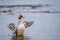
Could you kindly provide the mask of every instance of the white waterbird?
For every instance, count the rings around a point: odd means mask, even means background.
[[[18,20],[18,27],[15,27],[17,26],[13,23],[10,23],[8,26],[11,31],[17,35],[24,35],[25,28],[27,28],[31,26],[34,22],[35,21],[29,21],[27,22],[25,21],[21,23],[22,19],[23,18],[25,18],[21,15],[19,15]]]

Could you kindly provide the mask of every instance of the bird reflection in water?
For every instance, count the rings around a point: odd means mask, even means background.
[[[30,40],[29,36],[23,36],[25,35],[21,36],[23,35],[17,36],[13,34],[12,38],[10,39],[13,40]]]
[[[19,36],[13,35],[11,40],[24,40],[24,36],[19,35],[21,36]]]

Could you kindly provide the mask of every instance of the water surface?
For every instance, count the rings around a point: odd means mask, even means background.
[[[17,8],[8,8],[8,9],[12,9],[12,13],[11,11],[9,15],[8,13],[10,12],[5,13],[1,12],[0,17],[0,40],[16,40],[16,38],[14,35],[13,37],[12,31],[7,27],[9,23],[15,23],[17,28],[18,24],[18,19],[17,18],[19,14],[23,14],[24,18],[25,17],[22,21],[34,21],[34,23],[31,27],[26,29],[25,32],[24,36],[22,36],[18,37],[18,39],[17,40],[56,40],[60,40],[60,13],[31,13],[31,9],[33,11],[38,11],[36,10],[42,11],[46,10],[53,11],[57,10],[58,12],[60,10],[58,6],[58,8],[56,7],[57,8],[53,7],[44,7],[40,9],[39,8],[35,9],[24,8],[20,8],[16,7]],[[13,13],[13,15],[10,14]],[[7,8],[5,8],[6,9],[7,11]],[[2,9],[3,11],[3,8]],[[52,10],[53,9],[55,10]]]

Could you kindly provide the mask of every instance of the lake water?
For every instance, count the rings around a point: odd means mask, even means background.
[[[60,13],[43,13],[33,12],[32,14],[32,11],[46,11],[47,10],[55,12],[56,11],[60,11],[60,7],[56,7],[52,6],[53,7],[45,7],[33,9],[26,7],[28,8],[17,8],[19,7],[11,8],[1,8],[1,10],[7,10],[11,9],[13,11],[9,13],[11,14],[8,13],[10,12],[2,13],[4,12],[0,12],[0,40],[16,40],[16,39],[14,35],[13,37],[12,31],[7,27],[9,23],[15,23],[17,28],[18,24],[18,19],[17,18],[19,14],[22,14],[25,18],[21,21],[34,21],[33,25],[30,27],[26,29],[25,30],[24,36],[18,37],[18,39],[17,40],[60,40]]]

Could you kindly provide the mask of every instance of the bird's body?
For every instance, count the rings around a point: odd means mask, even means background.
[[[30,27],[33,23],[33,21],[28,22],[24,21],[24,22],[19,24],[17,28],[14,23],[10,23],[8,26],[9,28],[14,34],[19,35],[24,35],[24,32],[26,28]]]
[[[16,27],[14,23],[10,23],[8,26],[11,31],[13,31],[14,34],[19,35],[24,35],[25,28],[26,28],[30,27],[33,23],[35,21],[31,21],[27,22],[25,21],[21,23],[21,19],[24,18],[21,14],[18,18],[19,19],[18,23],[18,27]]]
[[[22,23],[18,26],[17,31],[17,35],[24,35],[25,27],[23,23]]]

